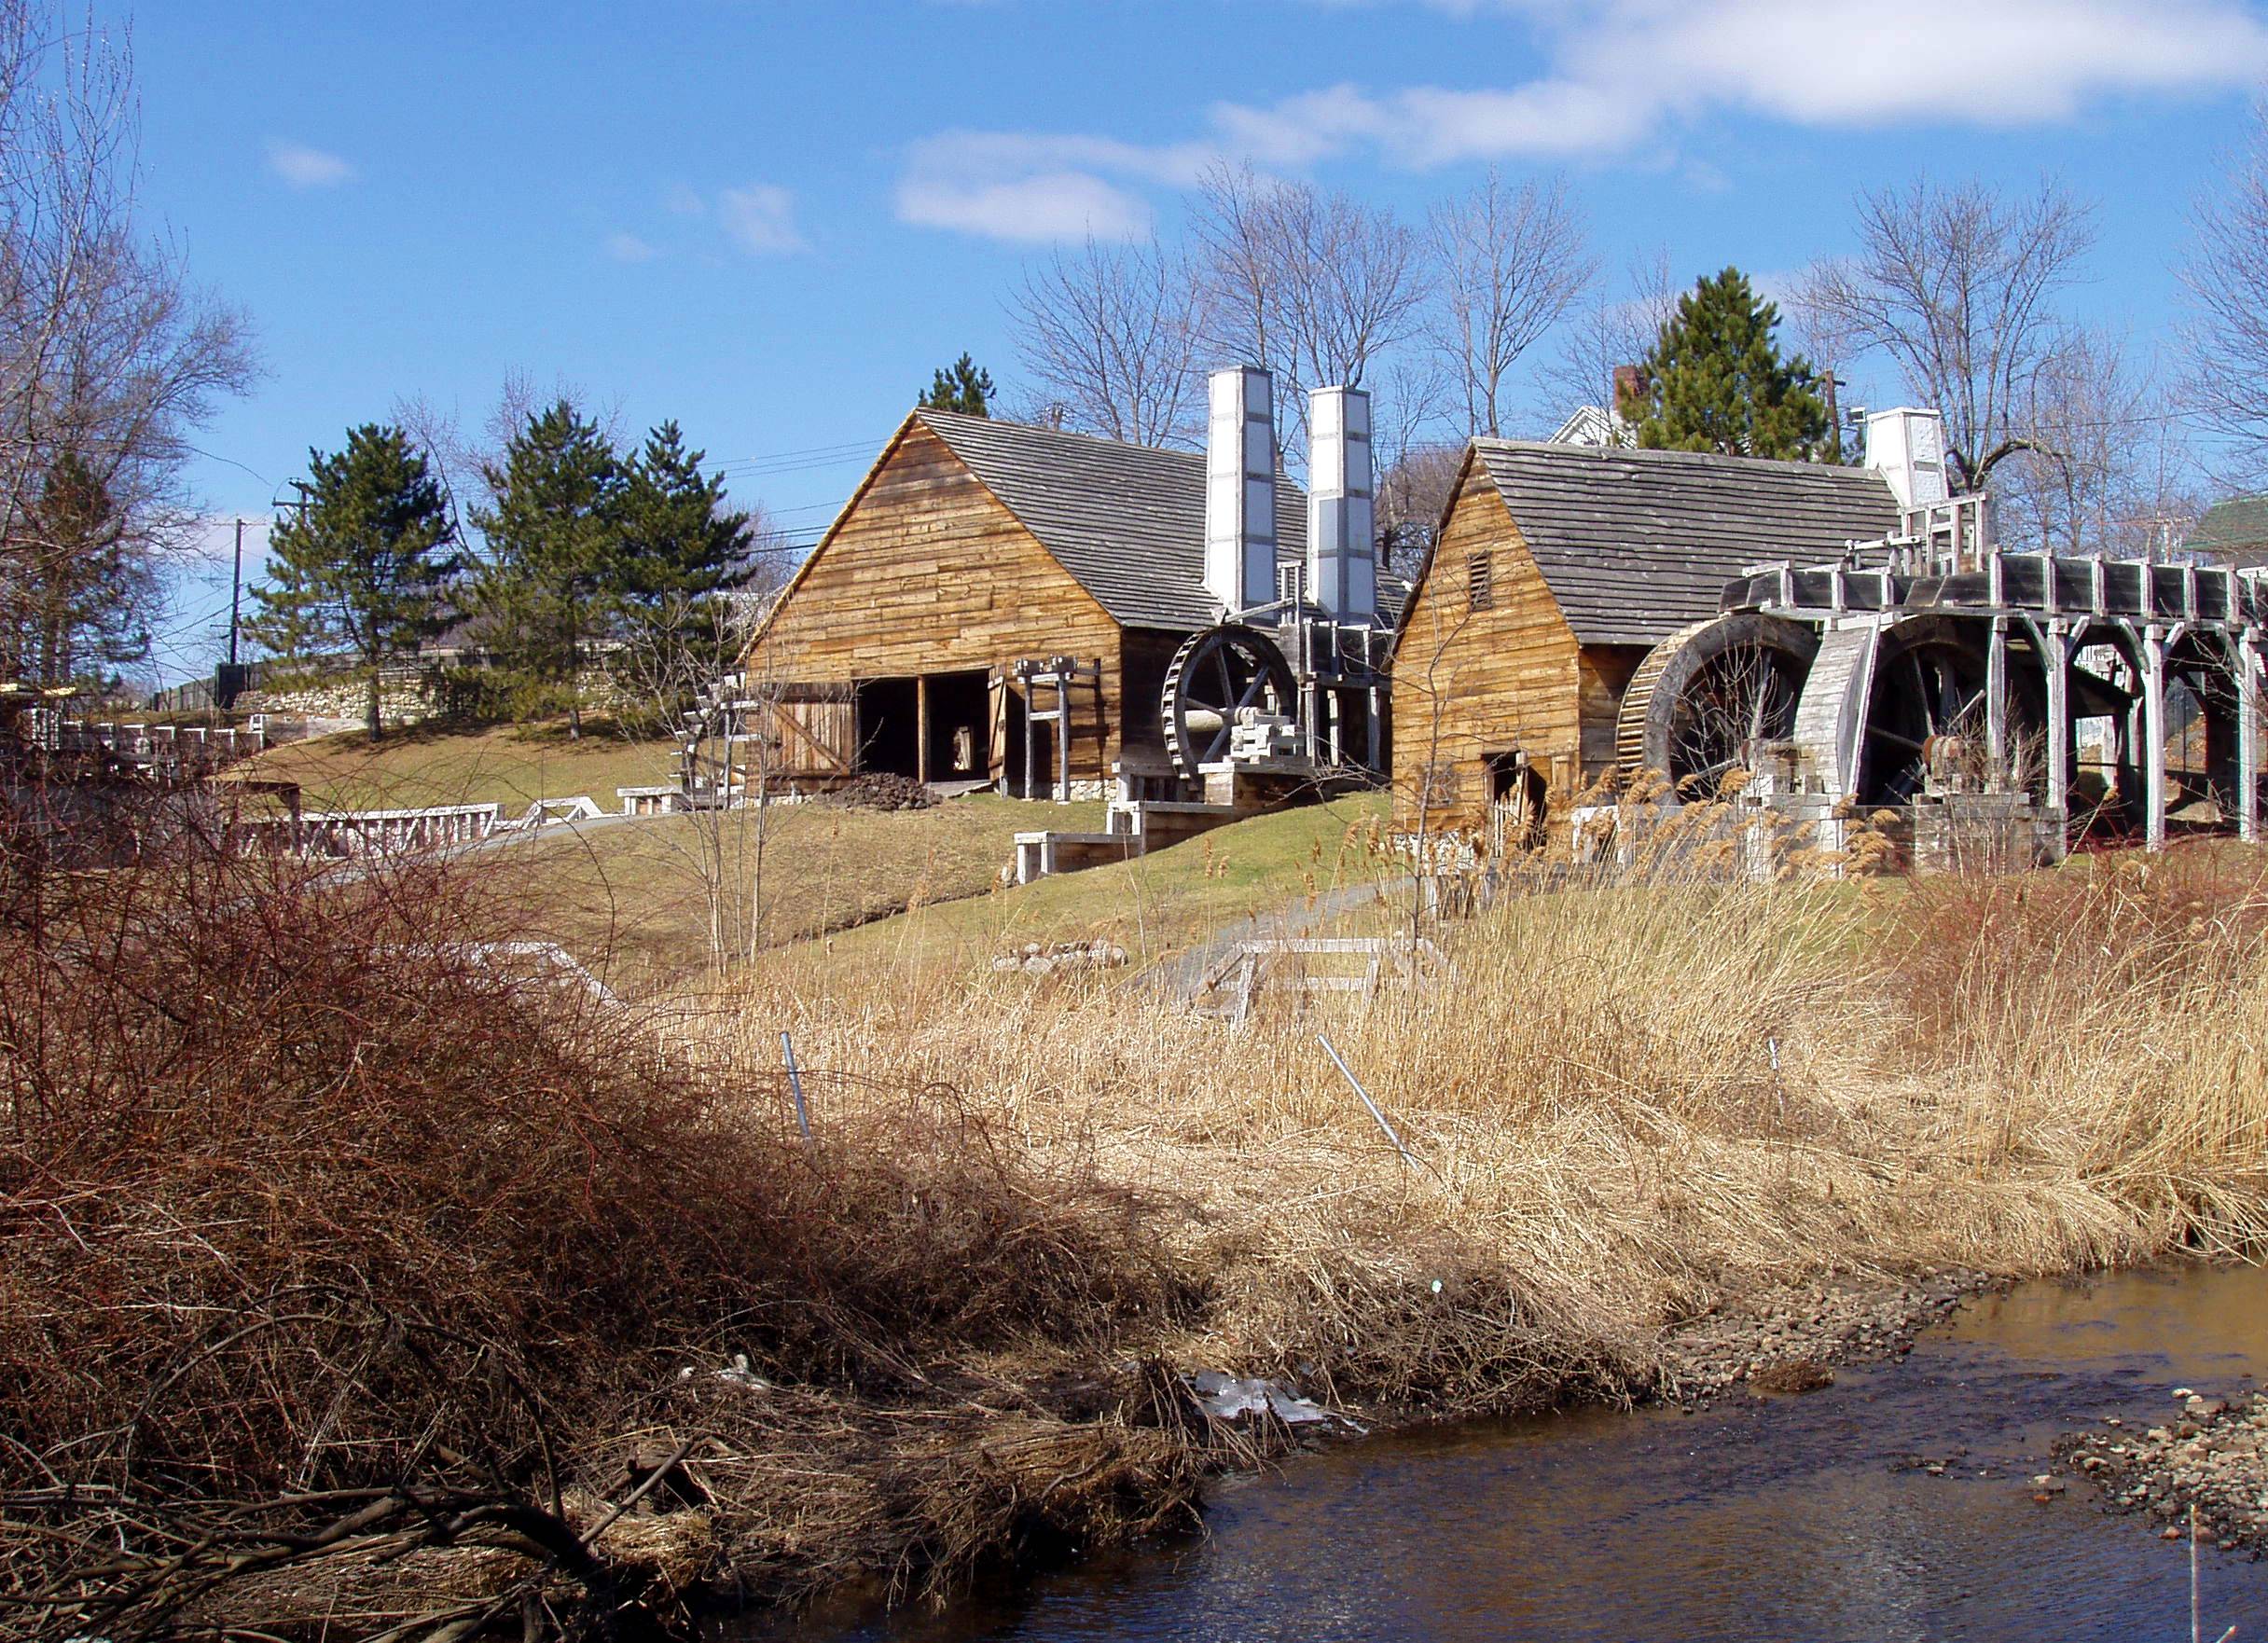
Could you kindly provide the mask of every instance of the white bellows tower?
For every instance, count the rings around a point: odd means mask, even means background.
[[[1205,587],[1232,615],[1275,600],[1276,534],[1276,451],[1270,373],[1244,366],[1217,371],[1210,377],[1210,412],[1207,463],[1204,578]]]
[[[1865,421],[1865,465],[1883,474],[1904,512],[1916,512],[1948,502],[1950,494],[1944,457],[1943,420],[1940,411],[1902,407],[1870,414]]]
[[[1307,599],[1327,615],[1348,623],[1368,622],[1376,614],[1377,600],[1370,397],[1366,391],[1338,385],[1312,390],[1309,398],[1310,451],[1308,502]]]

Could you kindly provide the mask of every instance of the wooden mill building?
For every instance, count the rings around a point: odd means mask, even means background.
[[[1167,767],[1157,705],[1168,666],[1184,638],[1223,619],[1223,607],[1204,587],[1206,459],[1202,454],[1141,447],[1071,433],[922,408],[906,419],[759,628],[743,660],[749,693],[777,703],[775,741],[785,779],[818,783],[862,772],[891,772],[933,782],[987,782],[1022,793],[1030,770],[1034,793],[1099,794],[1116,762],[1141,773]],[[1305,558],[1305,493],[1279,479],[1277,541],[1283,564]]]
[[[1865,469],[1701,454],[1485,439],[1469,446],[1432,552],[1404,613],[1394,657],[1395,824],[1434,830],[1482,830],[1497,806],[1517,805],[1527,827],[1553,815],[1617,764],[1617,716],[1624,694],[1650,648],[1690,624],[1715,615],[1724,586],[1760,560],[1832,560],[1849,543],[1879,539],[1900,528],[1900,505],[1883,475]]]

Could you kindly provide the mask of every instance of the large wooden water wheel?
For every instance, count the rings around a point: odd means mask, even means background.
[[[1617,756],[1626,771],[1652,770],[1667,777],[1680,799],[1706,800],[1718,796],[1735,772],[1752,769],[1759,747],[1791,737],[1805,681],[1819,645],[1815,631],[1802,624],[1748,611],[1691,624],[1659,643],[1645,656],[1624,696],[1617,723]]]
[[[1228,622],[1193,634],[1178,650],[1167,672],[1161,694],[1161,719],[1169,752],[1179,775],[1195,780],[1201,766],[1225,759],[1238,713],[1244,709],[1277,716],[1295,715],[1297,684],[1276,641],[1255,628]]]

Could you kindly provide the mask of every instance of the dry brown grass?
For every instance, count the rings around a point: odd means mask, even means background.
[[[1180,1276],[1147,1246],[1140,1203],[1084,1174],[1052,1178],[951,1088],[892,1074],[864,1091],[820,1074],[834,1098],[803,1137],[776,1067],[741,1077],[676,1053],[669,1023],[497,955],[512,915],[464,865],[380,867],[350,879],[197,848],[189,836],[128,868],[58,874],[0,824],[0,1637],[212,1636],[220,1622],[270,1635],[378,1633],[463,1636],[581,1612],[606,1636],[736,1555],[781,1589],[870,1570],[901,1581],[1040,1532],[1105,1536],[1187,1498],[1196,1451],[1163,1426],[1154,1376],[1049,1403],[1005,1388],[987,1362],[1086,1364],[1186,1301]],[[662,1445],[674,1497],[702,1504],[701,1553],[643,1558],[601,1539],[611,1500],[627,1504],[642,1435]],[[833,1482],[782,1510],[782,1480],[814,1472]],[[957,1453],[984,1477],[947,1487]],[[1079,1452],[1077,1486],[1049,1487]]]
[[[1759,1290],[1841,1274],[1957,1265],[2012,1275],[2148,1260],[2177,1250],[2253,1250],[2268,1222],[2268,888],[2259,852],[2229,850],[2193,863],[2090,862],[2006,883],[1715,885],[1668,882],[1524,898],[1440,933],[1459,969],[1454,986],[1305,1016],[1267,1010],[1239,1032],[1130,987],[968,981],[910,964],[896,977],[867,969],[847,991],[754,982],[712,1027],[754,1050],[785,1024],[813,1064],[853,1071],[886,1066],[952,1083],[1037,1159],[1092,1159],[1099,1175],[1163,1206],[1156,1233],[1210,1293],[1204,1314],[1157,1346],[1178,1360],[1277,1371],[1344,1398],[1461,1414],[1647,1386],[1666,1330]],[[1316,1029],[1329,1031],[1420,1160],[1407,1167],[1321,1052]]]
[[[633,1012],[475,963],[465,944],[517,929],[491,878],[454,867],[312,886],[270,865],[208,860],[113,875],[59,875],[0,851],[0,1236],[1,1625],[31,1636],[181,1634],[255,1599],[270,1632],[423,1605],[432,1636],[534,1630],[573,1613],[657,1612],[712,1580],[790,1597],[864,1578],[903,1589],[1045,1539],[1129,1533],[1185,1506],[1223,1439],[1194,1422],[1172,1370],[1206,1366],[1285,1374],[1309,1393],[1389,1412],[1453,1415],[1650,1389],[1680,1323],[1791,1282],[1958,1264],[2011,1275],[2260,1247],[2268,1198],[2268,855],[2234,849],[2160,863],[2088,861],[2008,883],[1634,884],[1527,895],[1436,932],[1458,968],[1450,985],[1298,1014],[1279,999],[1237,1030],[1126,974],[995,976],[932,943],[864,943],[855,966],[767,968]],[[1410,1148],[1405,1162],[1320,1050],[1326,1029]],[[780,1032],[795,1036],[813,1132],[805,1142],[781,1074]],[[646,1476],[663,1513],[606,1521]]]

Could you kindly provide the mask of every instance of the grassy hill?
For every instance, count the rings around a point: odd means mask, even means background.
[[[1103,940],[1125,947],[1132,968],[1156,964],[1208,942],[1231,939],[1254,918],[1350,903],[1402,875],[1398,864],[1376,847],[1388,809],[1384,794],[1363,794],[1252,819],[1147,856],[956,902],[932,901],[899,915],[783,948],[758,962],[770,979],[811,982],[827,987],[951,986],[989,969],[992,959],[1030,944]],[[1022,827],[1083,825],[1050,808],[1020,808]]]
[[[412,727],[389,732],[376,742],[358,731],[271,749],[245,768],[249,775],[299,782],[304,805],[311,809],[385,808],[501,801],[513,811],[537,799],[588,794],[607,809],[616,808],[615,788],[669,781],[672,775],[671,746],[667,740],[631,740],[601,727],[577,739],[568,737],[562,723],[477,729]]]
[[[745,907],[754,903],[764,962],[857,972],[912,964],[943,977],[985,970],[994,956],[1027,943],[1102,939],[1124,946],[1137,965],[1185,951],[1242,918],[1316,900],[1394,872],[1373,847],[1387,810],[1382,795],[1362,795],[1255,819],[1141,859],[1006,890],[997,883],[1019,830],[1100,828],[1102,805],[1030,805],[978,794],[925,810],[877,813],[812,804],[774,808],[761,837],[762,887],[754,885],[758,835],[746,818],[667,817],[587,828],[498,849],[477,859],[520,882],[532,932],[557,940],[629,987],[663,984],[698,974],[711,961],[711,880],[725,886],[726,946],[737,954],[747,949]],[[373,741],[357,732],[274,749],[252,764],[250,774],[299,781],[307,808],[372,808],[499,801],[515,814],[535,799],[588,794],[611,812],[615,788],[669,780],[671,747],[598,732],[573,740],[560,725],[475,729],[408,729]]]
[[[629,987],[672,979],[703,970],[711,954],[711,883],[724,887],[722,920],[728,946],[738,953],[747,946],[746,906],[758,907],[757,946],[771,947],[868,923],[913,908],[988,895],[1011,858],[1015,833],[1043,826],[1090,829],[1101,826],[1100,803],[1053,808],[976,794],[923,810],[876,812],[814,803],[772,807],[759,828],[754,812],[662,817],[570,831],[481,857],[526,881],[522,901],[538,930]]]

